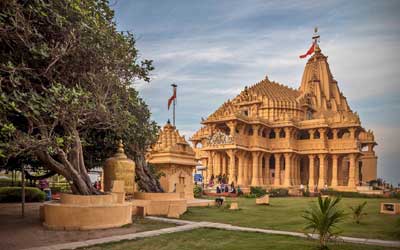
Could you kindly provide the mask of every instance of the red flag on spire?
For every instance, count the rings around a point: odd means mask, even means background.
[[[305,58],[309,55],[311,55],[314,51],[315,46],[315,42],[313,42],[311,46],[307,52],[305,52],[307,53],[299,56],[301,60],[302,59]]]
[[[171,103],[172,105],[173,100],[177,99],[176,98],[176,87],[174,86],[173,90],[173,94],[168,100],[168,111],[170,108]]]

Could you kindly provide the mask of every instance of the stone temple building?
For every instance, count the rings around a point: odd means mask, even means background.
[[[224,174],[228,177],[229,183],[233,182],[242,187],[254,186],[295,188],[303,184],[311,189],[327,187],[339,190],[356,190],[356,186],[377,178],[377,157],[374,151],[375,142],[373,132],[362,127],[358,114],[352,111],[331,72],[325,56],[317,43],[314,48],[314,53],[305,66],[301,84],[297,90],[272,81],[267,78],[243,90],[238,96],[224,103],[206,119],[202,121],[202,126],[191,138],[197,158],[207,169],[204,180],[209,180],[212,175]]]
[[[160,181],[161,186],[165,192],[175,192],[182,193],[183,197],[180,198],[193,199],[193,175],[195,167],[198,163],[195,159],[195,153],[192,148],[182,135],[180,135],[178,130],[168,121],[166,125],[160,130],[157,142],[152,146],[147,155],[147,161],[151,164],[155,166],[158,171],[162,174]]]

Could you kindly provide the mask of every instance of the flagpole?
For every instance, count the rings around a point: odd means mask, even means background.
[[[173,100],[173,126],[175,126],[175,116],[176,100],[176,96]],[[176,91],[177,85],[175,84],[171,84],[171,85],[173,88],[174,93],[176,93]]]

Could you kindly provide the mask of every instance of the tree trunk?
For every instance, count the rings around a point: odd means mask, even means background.
[[[150,170],[145,160],[144,155],[145,154],[136,154],[136,157],[134,157],[136,165],[135,170],[137,183],[140,189],[146,192],[164,192],[158,180],[154,174]]]
[[[57,153],[57,157],[52,156],[46,151],[39,151],[35,153],[41,161],[51,170],[65,177],[68,181],[70,183],[71,189],[74,194],[85,195],[91,195],[102,194],[92,184],[83,160],[83,151],[79,135],[76,130],[72,132],[74,136],[74,142],[71,146],[70,150],[67,155],[63,150],[59,148]]]

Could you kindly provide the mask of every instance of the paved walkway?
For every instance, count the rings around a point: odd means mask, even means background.
[[[254,228],[235,226],[229,224],[208,222],[198,222],[182,220],[163,218],[159,217],[147,216],[146,218],[148,219],[177,224],[178,226],[174,227],[144,232],[115,236],[106,237],[97,239],[62,244],[26,249],[29,250],[51,250],[74,249],[81,247],[86,247],[94,245],[120,241],[123,240],[132,240],[142,238],[157,236],[162,234],[166,234],[191,230],[201,228],[208,228],[238,231],[253,232],[270,234],[284,235],[305,238],[311,238],[318,239],[318,234],[307,234],[296,232],[285,231]],[[337,241],[342,241],[348,243],[374,245],[388,247],[400,247],[400,241],[389,241],[385,240],[371,239],[348,237],[338,237]]]

